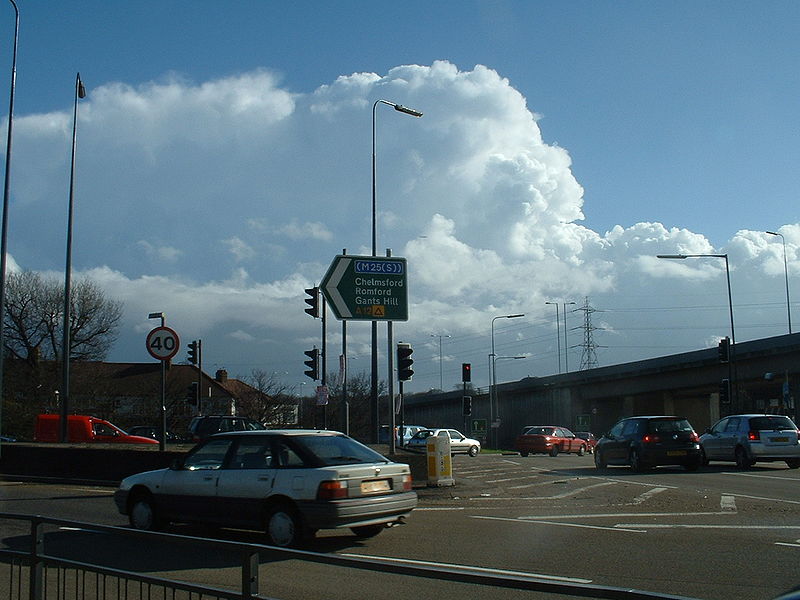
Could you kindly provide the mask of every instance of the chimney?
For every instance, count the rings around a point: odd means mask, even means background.
[[[224,369],[220,369],[216,371],[216,373],[215,378],[217,382],[224,383],[227,381],[228,375],[227,371]]]

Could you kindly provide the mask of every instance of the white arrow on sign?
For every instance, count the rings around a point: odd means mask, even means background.
[[[350,318],[353,316],[349,309],[345,300],[339,291],[337,287],[353,259],[341,256],[337,262],[335,267],[330,277],[326,283],[325,288],[330,301],[334,304],[337,311],[344,318]]]

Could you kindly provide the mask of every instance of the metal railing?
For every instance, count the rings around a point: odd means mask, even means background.
[[[26,543],[16,542],[17,548],[0,547],[0,597],[11,600],[269,600],[268,596],[260,595],[259,580],[260,554],[265,552],[282,558],[369,571],[541,593],[547,595],[620,600],[694,600],[687,597],[615,587],[543,579],[521,574],[499,574],[486,569],[452,566],[427,566],[400,560],[364,558],[210,539],[181,535],[138,531],[132,529],[39,516],[0,512],[0,520],[28,521],[30,527]],[[149,548],[156,542],[166,544],[186,544],[206,552],[215,549],[238,555],[239,589],[225,589],[73,560],[48,553],[45,544],[45,525],[90,532],[102,532],[130,540],[146,540]]]

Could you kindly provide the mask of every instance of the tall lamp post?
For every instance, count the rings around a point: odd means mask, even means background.
[[[373,104],[372,115],[372,256],[377,257],[377,205],[376,182],[376,109],[379,104],[384,104],[393,107],[396,111],[420,118],[424,113],[384,99],[379,99]],[[377,443],[379,436],[378,409],[378,344],[377,321],[371,321],[371,424],[373,443]]]
[[[6,147],[4,189],[1,232],[0,237],[0,431],[2,431],[2,411],[4,364],[4,323],[6,295],[7,248],[8,214],[10,187],[10,171],[12,151],[12,136],[17,56],[19,25],[19,13],[18,8],[14,0],[10,0],[15,12],[15,24],[12,59],[12,65]]]
[[[725,262],[730,323],[731,341],[729,361],[729,379],[734,392],[734,397],[738,406],[738,384],[735,380],[735,344],[735,331],[730,276],[729,263],[727,254],[679,254],[675,255],[656,255],[660,259],[672,259],[683,260],[689,258],[722,258]]]
[[[444,391],[443,388],[443,365],[442,342],[442,338],[450,338],[450,335],[432,334],[431,333],[431,337],[439,337],[439,355],[440,377],[440,391]]]
[[[65,276],[63,322],[62,345],[62,373],[60,442],[67,442],[67,422],[69,411],[70,389],[71,320],[71,272],[74,191],[77,127],[77,121],[78,99],[86,96],[85,88],[78,72],[75,82],[72,141],[68,209]]]
[[[785,277],[786,299],[787,306],[788,326],[789,335],[792,333],[791,314],[789,292],[788,268],[785,237],[781,233],[769,231],[766,231],[767,234],[780,237],[783,244],[783,253]]]
[[[559,375],[562,372],[561,367],[561,345],[560,338],[561,340],[560,327],[559,304],[560,303],[548,301],[544,303],[547,305],[555,305],[556,311],[557,337],[558,361],[558,371]]]
[[[524,317],[524,314],[510,314],[508,315],[502,315],[493,317],[491,321],[491,352],[490,356],[491,360],[490,367],[490,373],[491,377],[490,386],[490,427],[493,427],[494,423],[494,415],[496,403],[496,361],[494,329],[495,321],[498,319],[508,319]]]

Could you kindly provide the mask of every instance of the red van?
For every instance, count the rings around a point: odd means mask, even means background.
[[[67,420],[68,426],[67,437],[69,442],[135,443],[140,444],[158,444],[157,440],[145,437],[130,435],[109,422],[92,416],[80,415],[69,415]],[[34,440],[38,442],[60,442],[60,414],[41,414],[37,416],[34,436]]]

